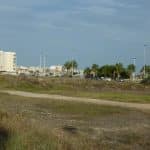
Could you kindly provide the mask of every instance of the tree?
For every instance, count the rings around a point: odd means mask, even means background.
[[[145,72],[146,76],[150,76],[150,65],[145,65]],[[143,75],[144,73],[144,65],[140,71]]]
[[[132,78],[132,75],[135,71],[135,65],[133,64],[129,64],[127,67],[127,71],[130,78]]]
[[[94,77],[109,77],[113,79],[125,78],[129,78],[128,71],[127,73],[127,68],[124,68],[123,64],[121,63],[117,63],[114,65],[104,65],[100,67],[96,64],[93,64],[91,68],[89,68],[89,67],[84,70],[84,74],[87,76]],[[129,65],[128,69],[133,70],[131,71],[135,71],[135,66],[131,65]]]
[[[95,74],[92,76],[97,77],[98,72],[99,68],[99,66],[97,64],[93,64],[91,68],[91,71]]]
[[[120,77],[121,72],[125,71],[124,70],[123,64],[121,63],[116,63],[115,68],[117,76],[117,79],[121,78]]]
[[[121,73],[120,75],[122,77],[120,78],[127,79],[131,77],[129,75],[127,69],[124,69]]]
[[[70,60],[72,71],[74,74],[74,69],[77,69],[78,67],[78,62],[77,64],[76,60],[72,60],[71,62]]]
[[[102,75],[99,76],[108,77],[108,65],[106,65],[102,66],[99,70],[100,72],[98,73]]]
[[[115,68],[115,66],[113,65],[106,65],[102,66],[99,70],[98,75],[102,77],[103,75],[103,77],[107,77],[114,78]]]
[[[70,69],[71,69],[71,65],[70,61],[66,61],[64,65],[64,67],[67,71],[67,75]]]
[[[70,74],[71,76],[71,72],[74,73],[74,69],[77,69],[78,65],[79,64],[75,61],[77,60],[73,60],[69,61],[66,61],[64,65],[64,67],[67,71],[68,76]]]
[[[84,69],[84,75],[86,78],[90,78],[91,76],[91,69],[88,67]]]

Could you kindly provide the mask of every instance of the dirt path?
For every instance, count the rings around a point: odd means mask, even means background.
[[[60,100],[69,101],[82,102],[95,104],[102,105],[119,106],[121,107],[134,108],[142,110],[150,110],[150,104],[146,104],[132,103],[120,102],[107,100],[97,99],[85,98],[73,97],[57,95],[43,94],[27,92],[19,91],[2,90],[0,92],[3,93],[7,93],[11,95],[24,96],[22,97],[38,98],[51,99]]]

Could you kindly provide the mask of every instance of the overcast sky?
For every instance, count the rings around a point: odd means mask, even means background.
[[[94,63],[101,65],[106,64],[110,64],[118,62],[122,62],[126,65],[133,62],[131,58],[135,57],[137,58],[136,62],[139,69],[143,64],[143,59],[144,44],[150,44],[150,0],[52,0],[0,0],[0,47],[6,51],[11,49],[17,52],[18,60],[18,65],[39,65],[40,53],[45,51],[47,58],[47,65],[62,64],[66,61],[73,58],[77,60],[79,64],[82,68],[90,65]],[[150,64],[150,45],[146,50],[146,59],[147,64]]]

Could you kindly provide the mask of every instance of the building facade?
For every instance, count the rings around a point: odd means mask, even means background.
[[[64,75],[64,69],[62,65],[52,65],[54,66],[50,66],[49,69],[51,75],[54,76],[60,76]]]
[[[5,52],[1,50],[0,51],[0,72],[15,72],[16,70],[16,53],[14,52]]]

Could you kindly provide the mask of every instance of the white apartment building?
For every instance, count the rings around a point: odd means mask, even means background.
[[[16,70],[16,53],[14,52],[5,52],[1,50],[0,51],[0,72],[15,72]]]

